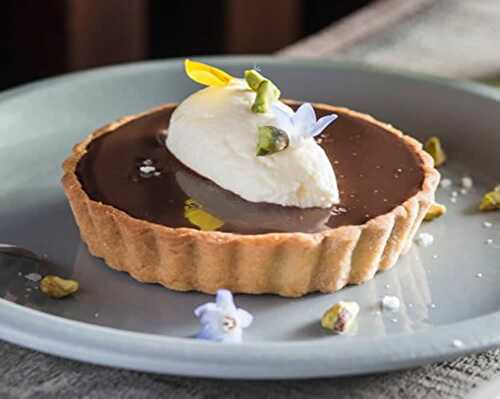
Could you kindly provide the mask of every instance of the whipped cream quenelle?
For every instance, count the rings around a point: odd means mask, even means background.
[[[178,160],[202,176],[211,180],[223,188],[236,194],[248,201],[273,203],[284,206],[311,207],[329,207],[339,202],[339,195],[335,175],[331,164],[324,151],[309,134],[314,130],[315,117],[310,104],[296,114],[289,106],[277,100],[271,100],[270,105],[264,112],[253,112],[252,107],[256,102],[257,93],[249,87],[247,80],[231,78],[221,84],[212,85],[191,95],[178,106],[171,117],[166,143],[168,148]],[[283,150],[264,156],[257,156],[256,151],[259,129],[263,127],[278,128],[280,133],[287,132],[288,146]],[[322,131],[335,117],[319,121],[316,130]],[[307,115],[294,124],[300,114]]]

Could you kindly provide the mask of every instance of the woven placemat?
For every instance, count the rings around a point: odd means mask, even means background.
[[[371,65],[423,72],[441,76],[476,79],[500,76],[500,0],[379,0],[372,6],[367,7],[314,35],[280,51],[279,55],[297,58],[327,58],[366,63]]]
[[[128,371],[97,366],[62,359],[21,348],[5,343],[0,343],[0,399],[89,398],[153,399],[160,398],[224,398],[228,399],[245,398],[291,398],[380,399],[435,398],[464,398],[469,391],[500,372],[500,349],[472,356],[468,356],[451,362],[435,364],[415,369],[370,376],[309,380],[275,381],[230,381],[164,376]]]

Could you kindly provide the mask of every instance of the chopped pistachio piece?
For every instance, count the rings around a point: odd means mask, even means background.
[[[500,209],[500,185],[499,185],[495,187],[493,191],[486,193],[483,197],[479,207],[480,211],[491,211],[495,210]]]
[[[272,102],[278,100],[281,94],[280,91],[273,83],[258,72],[252,69],[245,71],[244,76],[247,83],[251,90],[255,91],[257,94],[254,102],[251,108],[252,111],[256,113],[263,113],[267,112]]]
[[[268,81],[270,84],[270,89],[273,96],[278,100],[281,94],[280,91],[273,82],[266,78],[257,71],[253,69],[251,70],[246,70],[244,73],[245,80],[249,86],[252,90],[257,92],[260,85],[263,81]]]
[[[249,70],[245,70],[244,75],[245,80],[250,88],[254,91],[258,91],[257,90],[259,86],[262,81],[266,80],[266,78],[257,71],[253,69]]]
[[[76,280],[64,279],[60,277],[52,275],[47,275],[41,280],[40,285],[40,291],[52,298],[62,298],[68,296],[77,292],[79,288],[79,284]]]
[[[336,333],[340,333],[347,332],[351,327],[359,312],[359,305],[355,302],[347,302],[341,301],[336,304],[326,311],[321,319],[321,323],[322,327],[326,329],[331,330]]]
[[[259,113],[264,113],[268,111],[274,99],[271,90],[271,83],[267,80],[262,81],[257,90],[257,94],[254,102],[251,108],[252,112]]]
[[[194,225],[198,227],[203,231],[214,231],[219,229],[224,223],[223,221],[213,215],[202,209],[202,205],[190,198],[185,201],[184,206],[184,215],[187,220]]]
[[[439,167],[446,161],[447,157],[443,149],[439,138],[435,137],[430,137],[426,142],[424,146],[424,150],[430,154],[434,160],[435,167]]]
[[[447,210],[447,209],[444,205],[436,203],[433,203],[427,212],[424,218],[425,221],[431,221],[445,214]]]
[[[288,147],[289,143],[289,138],[286,132],[281,129],[271,126],[263,126],[258,128],[258,134],[257,149],[256,156],[262,156],[269,155],[274,153],[282,151]]]

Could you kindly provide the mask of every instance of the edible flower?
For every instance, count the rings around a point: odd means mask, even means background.
[[[329,126],[332,122],[336,120],[338,116],[334,114],[327,115],[317,119],[313,106],[309,103],[304,103],[292,114],[278,103],[273,103],[273,109],[278,123],[277,127],[287,132],[290,136],[291,143],[300,144],[302,140],[315,137],[323,132],[325,128]]]
[[[215,216],[203,210],[201,204],[194,200],[188,197],[184,204],[184,215],[187,220],[192,224],[198,227],[203,231],[214,231],[218,229],[223,226],[224,222]]]
[[[233,77],[224,71],[215,67],[199,62],[194,61],[187,59],[185,61],[185,71],[188,76],[194,81],[203,85],[208,86],[218,86],[222,87],[228,85],[233,78]]]
[[[235,306],[231,292],[225,289],[217,290],[215,303],[207,303],[196,308],[194,311],[195,316],[199,319],[202,326],[201,330],[197,336],[198,339],[202,339],[220,342],[237,343],[242,341],[242,337],[243,329],[248,327],[253,322],[253,316],[248,312]]]
[[[285,149],[290,145],[299,145],[307,139],[312,138],[322,133],[338,116],[334,114],[327,115],[317,119],[313,106],[309,103],[305,103],[300,106],[297,111],[292,113],[279,102],[271,104],[277,121],[277,126],[271,131],[271,127],[265,126],[265,131],[261,128],[259,131],[257,147],[257,156],[267,155],[281,151]],[[275,141],[282,143],[286,143],[286,145],[276,145]],[[282,136],[287,134],[287,139]]]

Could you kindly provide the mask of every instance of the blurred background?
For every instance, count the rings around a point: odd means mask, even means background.
[[[11,0],[2,0],[2,11],[0,15],[0,57],[2,68],[0,79],[0,88],[5,88],[34,79],[97,66],[138,60],[192,55],[258,53],[271,53],[321,29],[367,4],[370,0],[329,1],[319,0],[218,0],[210,1],[188,0]]]
[[[98,66],[149,59],[216,54],[271,54],[306,58],[319,57],[367,63],[380,66],[413,70],[451,77],[494,80],[500,75],[500,0],[209,0],[2,0],[2,11],[0,15],[0,90],[40,78]]]

